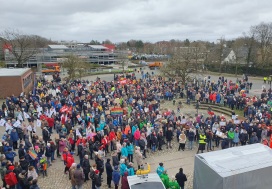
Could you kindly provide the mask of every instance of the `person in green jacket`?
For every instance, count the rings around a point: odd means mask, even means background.
[[[176,178],[171,178],[173,179],[169,181],[169,185],[168,189],[180,189],[180,187],[178,183],[175,179]]]
[[[169,188],[169,176],[168,176],[166,171],[164,171],[160,176],[161,179],[165,187],[165,188]]]
[[[235,133],[234,134],[233,128],[230,128],[229,132],[228,130],[228,138],[230,142],[230,146],[233,147],[234,146],[234,142],[233,141]]]

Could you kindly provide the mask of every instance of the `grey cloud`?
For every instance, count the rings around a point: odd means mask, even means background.
[[[0,29],[15,28],[24,31],[24,33],[35,34],[50,38],[54,40],[77,40],[83,42],[87,42],[93,39],[101,40],[109,39],[115,42],[120,41],[126,41],[132,39],[140,39],[153,42],[158,40],[181,39],[188,38],[192,40],[200,39],[214,41],[220,37],[232,38],[241,36],[243,32],[248,31],[251,25],[255,25],[263,21],[267,23],[271,21],[272,14],[270,10],[272,6],[272,1],[268,0],[264,0],[260,2],[256,0],[193,0],[121,0],[116,0],[112,1],[106,0],[49,0],[45,1],[39,0],[10,0],[1,2],[0,10],[1,14],[0,19]]]

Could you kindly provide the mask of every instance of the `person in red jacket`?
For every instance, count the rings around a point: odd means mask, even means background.
[[[55,121],[54,118],[48,117],[47,120],[49,128],[48,130],[52,135],[52,129],[54,126]]]
[[[16,184],[18,183],[15,173],[10,170],[9,169],[6,173],[4,178],[5,180],[6,185],[10,186],[9,187],[9,189],[14,189],[16,188]]]
[[[116,135],[113,128],[112,130],[111,128],[111,132],[109,134],[110,148],[112,152],[114,149],[114,143],[116,140]]]
[[[106,153],[110,152],[108,150],[108,144],[110,141],[109,142],[109,138],[105,133],[103,140],[102,138],[101,143],[104,150],[105,148],[105,153]]]

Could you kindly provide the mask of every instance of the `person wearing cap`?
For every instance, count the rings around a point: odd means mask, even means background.
[[[108,188],[111,188],[111,184],[112,178],[113,169],[110,163],[111,160],[108,158],[106,163],[105,163],[107,178],[107,182]]]
[[[102,184],[101,178],[100,175],[100,171],[99,170],[95,170],[94,174],[95,172],[94,177],[95,189],[100,189],[100,188]]]
[[[135,170],[133,166],[133,163],[131,162],[130,161],[127,167],[128,175],[128,176],[132,176],[135,175]]]
[[[159,163],[159,165],[156,171],[159,176],[165,171],[164,166],[163,168],[163,163]]]
[[[118,188],[120,181],[120,177],[121,179],[120,173],[118,169],[118,166],[114,166],[114,169],[112,175],[112,179],[115,186],[115,189],[119,189]]]

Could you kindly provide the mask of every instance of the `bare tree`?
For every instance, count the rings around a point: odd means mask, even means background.
[[[122,67],[123,75],[125,72],[125,68],[128,62],[128,51],[124,50],[122,51],[118,51],[117,53],[118,65],[119,63]]]
[[[90,64],[87,63],[82,59],[75,55],[71,55],[73,54],[69,55],[63,63],[63,69],[64,67],[67,71],[69,76],[69,79],[73,79],[78,77],[77,76],[81,79],[81,78],[86,71],[91,67]]]
[[[269,60],[271,53],[272,32],[272,23],[263,23],[263,22],[258,25],[254,26],[251,27],[251,32],[253,35],[256,41],[258,41],[259,45],[260,57],[259,63],[264,67]]]
[[[235,55],[234,59],[235,63],[235,75],[237,76],[238,67],[241,63],[241,62],[245,57],[243,56],[244,40],[243,38],[237,38],[232,44],[232,50],[234,51]]]
[[[175,52],[173,52],[172,56],[168,63],[165,64],[160,70],[163,76],[171,78],[174,78],[181,81],[184,85],[188,80],[189,78],[189,74],[193,72],[194,71],[194,67],[192,66],[193,56],[192,52],[190,52],[190,48],[176,48]]]
[[[17,30],[6,30],[0,34],[5,45],[6,46],[10,48],[8,49],[12,56],[10,56],[10,60],[12,61],[13,60],[17,62],[18,63],[18,67],[22,67],[25,62],[27,62],[30,57],[37,53],[38,49],[38,45],[40,41],[41,37],[34,35],[25,35],[21,32]]]

